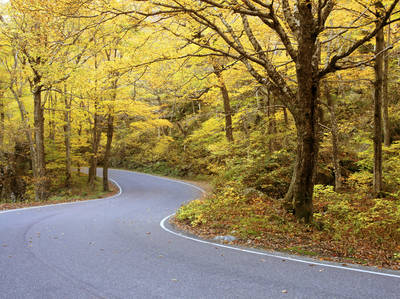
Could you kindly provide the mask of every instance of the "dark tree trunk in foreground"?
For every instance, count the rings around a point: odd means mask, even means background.
[[[298,85],[298,90],[296,102],[296,106],[292,112],[295,121],[297,132],[297,152],[293,175],[291,184],[285,198],[285,202],[291,202],[293,207],[294,213],[299,220],[304,219],[305,223],[309,223],[312,219],[313,209],[313,198],[314,180],[319,147],[318,132],[318,112],[317,114],[319,91],[318,62],[319,61],[316,37],[311,6],[307,4],[304,4],[299,7],[300,24],[299,28],[298,51],[296,66]]]
[[[374,87],[374,176],[373,183],[375,196],[380,196],[383,190],[382,189],[382,109],[383,75],[383,62],[384,40],[384,33],[382,28],[377,32],[376,39],[376,57],[374,63],[375,78]],[[380,18],[380,8],[383,6],[381,2],[376,3],[377,9],[377,17]],[[379,22],[377,22],[377,26],[379,26]]]

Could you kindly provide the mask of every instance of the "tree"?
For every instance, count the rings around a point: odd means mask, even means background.
[[[223,100],[224,107],[225,121],[225,129],[226,137],[229,142],[233,142],[234,140],[233,136],[232,117],[232,111],[230,103],[230,99],[228,91],[225,83],[223,78],[222,71],[223,71],[222,67],[218,62],[214,60],[213,63],[213,67],[214,73],[216,76],[218,80],[218,86],[221,92],[221,93]]]
[[[382,173],[382,134],[383,130],[382,123],[382,107],[383,85],[383,78],[384,74],[383,70],[384,62],[384,31],[381,25],[381,20],[385,8],[380,0],[375,3],[376,9],[376,18],[377,16],[376,27],[378,30],[376,36],[375,56],[374,63],[375,78],[374,87],[374,178],[373,182],[375,195],[380,196],[383,190]]]
[[[47,175],[45,153],[45,125],[44,104],[42,94],[53,85],[60,83],[68,78],[64,72],[60,72],[60,65],[64,65],[67,60],[68,46],[73,45],[80,31],[68,28],[65,19],[57,17],[35,8],[41,5],[51,5],[51,1],[46,2],[33,0],[27,1],[21,1],[15,0],[11,2],[11,8],[9,12],[10,21],[8,22],[7,31],[3,32],[8,38],[14,50],[15,59],[15,63],[25,68],[24,71],[25,78],[29,83],[34,105],[34,119],[33,124],[34,140],[34,148],[30,147],[35,157],[34,161],[35,191],[35,196],[36,200],[47,200],[48,192],[49,179]]]
[[[153,17],[162,14],[173,14],[179,17],[184,14],[180,21],[183,26],[171,25],[170,29],[173,33],[189,42],[218,55],[222,55],[242,62],[255,79],[279,97],[294,117],[297,130],[297,153],[291,185],[285,198],[292,206],[297,218],[310,222],[312,217],[312,206],[313,190],[319,144],[318,121],[318,103],[320,80],[330,73],[356,66],[348,58],[362,45],[374,37],[381,28],[386,25],[399,0],[391,1],[376,28],[370,29],[367,24],[361,20],[362,12],[354,16],[353,12],[363,6],[369,7],[368,3],[352,2],[354,10],[345,16],[338,17],[342,12],[333,10],[338,4],[331,0],[323,1],[300,0],[293,3],[287,0],[267,3],[260,1],[224,1],[205,0],[195,2],[182,0],[172,3],[168,1],[159,1],[151,13],[139,11],[139,14]],[[332,51],[337,53],[320,69],[321,50],[327,42],[322,40],[330,29],[336,31],[334,38],[340,40],[344,34],[350,35],[355,31],[354,27],[365,29],[365,34]],[[264,38],[273,34],[272,41],[280,45],[280,51],[290,58],[289,64],[295,69],[296,83],[288,84],[285,72],[280,71],[276,57],[270,57]],[[223,40],[228,47],[219,47],[215,43],[216,38]],[[327,28],[326,23],[328,17],[335,21],[334,25]],[[350,27],[347,18],[352,18]],[[337,28],[344,28],[344,30],[337,32]],[[346,19],[347,25],[341,21]],[[190,31],[197,28],[197,32]]]
[[[384,64],[383,85],[382,114],[383,127],[384,139],[384,145],[388,147],[391,143],[390,125],[388,108],[389,104],[389,92],[388,88],[389,82],[389,67],[390,69],[389,62],[389,51],[387,48],[384,54]],[[391,31],[390,24],[387,28],[387,35],[386,44],[388,48],[390,45]]]

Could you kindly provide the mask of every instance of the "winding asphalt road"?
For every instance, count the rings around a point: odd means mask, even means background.
[[[120,170],[110,170],[110,177],[118,183],[123,191],[113,198],[38,208],[0,212],[0,298],[7,298],[400,298],[400,273],[395,271],[379,271],[375,269],[356,267],[349,269],[338,264],[321,264],[317,261],[290,256],[281,256],[259,251],[249,252],[196,241],[174,234],[165,220],[163,229],[159,222],[175,211],[182,203],[200,197],[201,190],[188,184],[167,179]]]

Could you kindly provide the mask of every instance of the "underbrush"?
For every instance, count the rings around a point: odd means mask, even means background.
[[[117,190],[116,186],[111,185],[111,191],[107,192],[103,191],[102,178],[96,178],[95,183],[95,188],[93,189],[89,187],[87,183],[88,177],[86,174],[78,173],[73,173],[72,180],[72,184],[71,188],[66,188],[64,185],[64,176],[58,176],[52,183],[50,191],[49,189],[50,197],[45,201],[34,201],[34,192],[33,185],[27,180],[26,192],[25,192],[23,201],[13,201],[9,199],[0,201],[0,209],[8,209],[24,207],[35,205],[50,204],[81,200],[101,198],[115,193]]]
[[[311,225],[305,225],[297,222],[293,215],[287,213],[281,206],[281,202],[268,197],[254,189],[246,189],[236,183],[229,183],[207,199],[193,201],[178,210],[175,220],[176,225],[208,238],[218,235],[232,235],[238,238],[237,243],[307,255],[317,255],[322,258],[331,258],[343,261],[349,260],[358,263],[400,269],[400,200],[391,197],[380,199],[371,198],[368,193],[336,193],[331,186],[316,185],[315,189],[314,204],[314,219]]]

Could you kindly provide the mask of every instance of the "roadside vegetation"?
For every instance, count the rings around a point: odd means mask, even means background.
[[[101,178],[97,178],[95,181],[95,189],[88,187],[87,182],[87,174],[78,173],[73,173],[72,180],[72,187],[67,188],[63,185],[64,179],[61,175],[59,178],[59,182],[55,181],[52,188],[49,193],[49,198],[45,201],[34,201],[34,193],[32,184],[28,184],[24,187],[28,189],[24,192],[24,198],[17,200],[13,197],[6,199],[0,200],[0,210],[5,210],[37,206],[47,205],[70,202],[80,201],[108,197],[114,195],[118,192],[118,188],[110,182],[110,191],[104,192]]]

